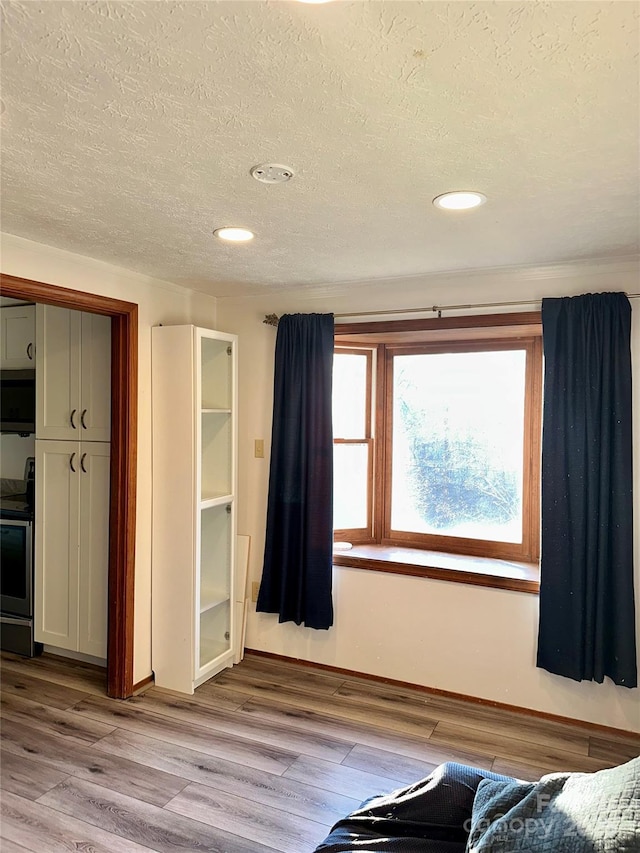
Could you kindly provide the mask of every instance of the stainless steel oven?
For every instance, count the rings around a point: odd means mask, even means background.
[[[32,572],[32,524],[31,520],[9,519],[2,517],[0,521],[0,610],[4,613],[29,617],[33,615]]]
[[[23,655],[32,656],[42,651],[42,645],[34,642],[33,617],[33,521],[25,504],[24,510],[6,511],[3,507],[0,517],[0,648]]]

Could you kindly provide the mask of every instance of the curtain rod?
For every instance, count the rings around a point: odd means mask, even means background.
[[[339,320],[354,317],[368,317],[431,312],[436,313],[440,317],[443,311],[452,310],[507,307],[516,306],[526,306],[541,305],[541,300],[523,300],[519,301],[493,302],[450,305],[436,305],[418,308],[397,309],[356,312],[349,312],[336,315],[334,319]],[[277,327],[279,318],[277,314],[266,314],[262,323]],[[629,299],[640,298],[640,293],[626,294]]]

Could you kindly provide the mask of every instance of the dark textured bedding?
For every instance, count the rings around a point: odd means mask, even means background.
[[[378,853],[464,853],[469,830],[473,803],[477,788],[483,780],[510,781],[507,777],[455,763],[447,763],[438,767],[430,776],[411,786],[395,791],[388,795],[370,799],[357,810],[334,825],[328,838],[316,849],[316,853]]]
[[[592,773],[553,773],[534,783],[527,783],[463,765],[449,763],[441,765],[430,776],[416,784],[370,800],[335,825],[327,839],[316,849],[316,853],[476,853],[640,853],[640,757],[621,766]]]

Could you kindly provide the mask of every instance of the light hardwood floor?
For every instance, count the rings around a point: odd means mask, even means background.
[[[182,697],[155,688],[124,702],[105,698],[103,673],[90,666],[47,656],[30,660],[3,654],[1,662],[1,853],[66,853],[70,850],[90,850],[94,853],[202,852],[217,853],[304,853],[312,850],[337,820],[367,797],[419,780],[441,762],[454,760],[529,779],[557,770],[592,771],[626,761],[640,752],[640,737],[606,737],[578,725],[556,723],[361,679],[341,676],[252,656],[199,688],[193,697]]]

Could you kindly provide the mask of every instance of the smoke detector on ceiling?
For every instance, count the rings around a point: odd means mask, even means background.
[[[293,170],[286,166],[279,164],[259,164],[250,169],[250,173],[253,178],[263,183],[270,184],[283,183],[292,179],[294,175]]]

